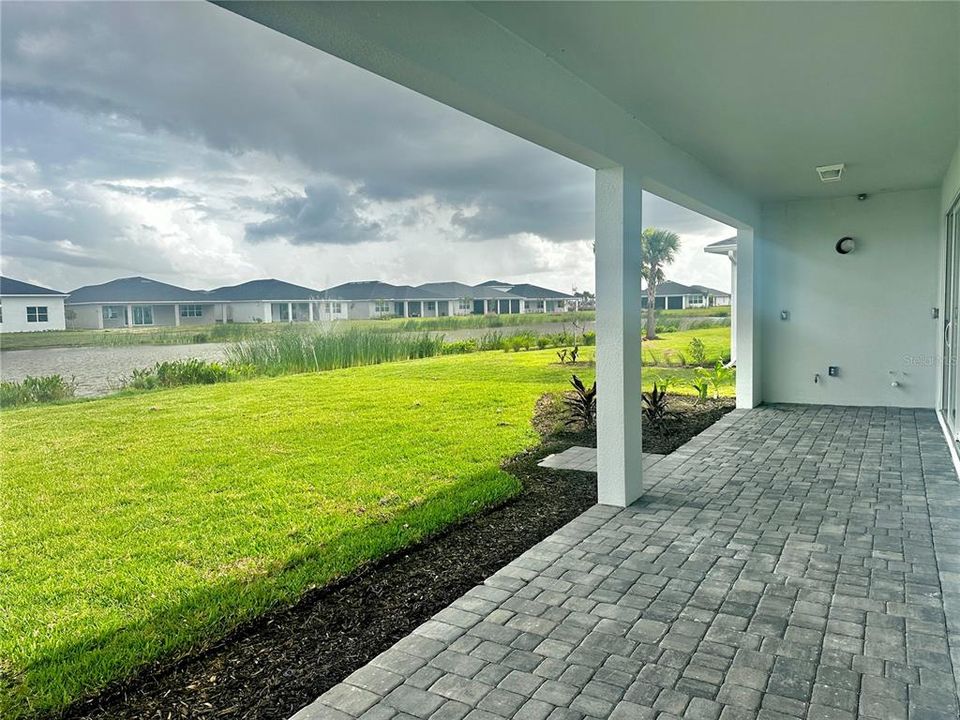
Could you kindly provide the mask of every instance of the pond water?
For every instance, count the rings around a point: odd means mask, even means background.
[[[119,389],[122,379],[136,369],[150,367],[159,361],[194,358],[212,361],[219,361],[225,358],[224,344],[205,344],[175,345],[145,345],[110,347],[52,348],[0,351],[0,378],[9,381],[21,381],[26,375],[39,376],[58,374],[68,379],[74,377],[78,384],[77,394],[83,396],[94,396],[106,394]]]
[[[152,367],[156,362],[195,358],[210,361],[221,361],[225,359],[225,343],[178,345],[138,345],[109,347],[43,348],[20,350],[0,350],[0,379],[21,382],[26,375],[41,376],[59,374],[67,379],[75,378],[78,384],[77,394],[81,396],[99,396],[118,390],[124,377],[128,377],[134,369]],[[540,323],[530,325],[495,328],[477,328],[437,331],[431,334],[442,335],[448,341],[476,338],[495,331],[505,336],[526,332],[544,334],[575,330],[570,323]],[[583,331],[593,331],[596,323],[588,322],[581,325]]]

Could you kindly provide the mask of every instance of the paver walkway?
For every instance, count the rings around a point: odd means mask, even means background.
[[[541,467],[559,469],[574,470],[597,473],[597,449],[592,447],[572,446],[562,452],[549,455],[537,464]],[[665,457],[663,454],[642,453],[642,467],[644,471],[651,469],[654,465]]]
[[[296,715],[297,719],[438,720],[550,719],[721,720],[851,720],[855,718],[957,720],[956,668],[960,668],[960,488],[933,412],[873,408],[766,407],[729,415],[647,472],[645,497],[625,510],[597,505],[514,561]]]

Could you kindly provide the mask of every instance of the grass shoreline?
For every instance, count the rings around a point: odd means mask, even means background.
[[[392,318],[380,320],[346,320],[329,323],[232,323],[208,325],[183,325],[176,327],[125,328],[99,330],[93,329],[74,329],[37,332],[5,333],[0,336],[0,350],[9,351],[27,349],[83,347],[117,347],[143,345],[172,345],[218,343],[248,340],[285,332],[292,328],[305,332],[318,331],[331,326],[364,328],[376,332],[433,332],[445,330],[515,328],[534,325],[591,322],[595,320],[595,311],[571,312],[540,314],[450,316],[433,318]]]

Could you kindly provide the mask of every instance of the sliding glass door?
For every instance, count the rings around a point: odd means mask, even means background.
[[[943,317],[943,356],[941,360],[942,378],[941,412],[953,438],[960,439],[960,425],[958,421],[958,361],[960,354],[960,246],[960,197],[946,217],[946,242]]]

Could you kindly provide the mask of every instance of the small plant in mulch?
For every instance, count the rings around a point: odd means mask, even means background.
[[[710,374],[702,368],[697,368],[694,379],[690,385],[697,391],[697,403],[702,404],[707,400],[710,386]]]
[[[569,426],[579,426],[585,429],[594,427],[596,420],[596,395],[597,391],[596,382],[588,389],[580,378],[574,373],[570,381],[575,391],[567,393],[564,397],[564,402],[570,410],[571,417],[565,422]]]
[[[732,368],[725,366],[721,360],[717,360],[709,381],[714,386],[714,399],[719,401],[721,388],[725,385],[732,375],[733,371]]]
[[[664,381],[659,382],[655,381],[651,390],[642,393],[642,407],[644,415],[648,422],[652,425],[657,425],[661,423],[666,416],[668,404],[667,395],[667,383]]]
[[[575,345],[570,354],[570,359],[572,364],[576,364],[579,354],[579,346]]]
[[[565,364],[567,360],[568,351],[565,349],[561,349],[563,350],[557,352],[557,355],[560,361],[560,364]]]

